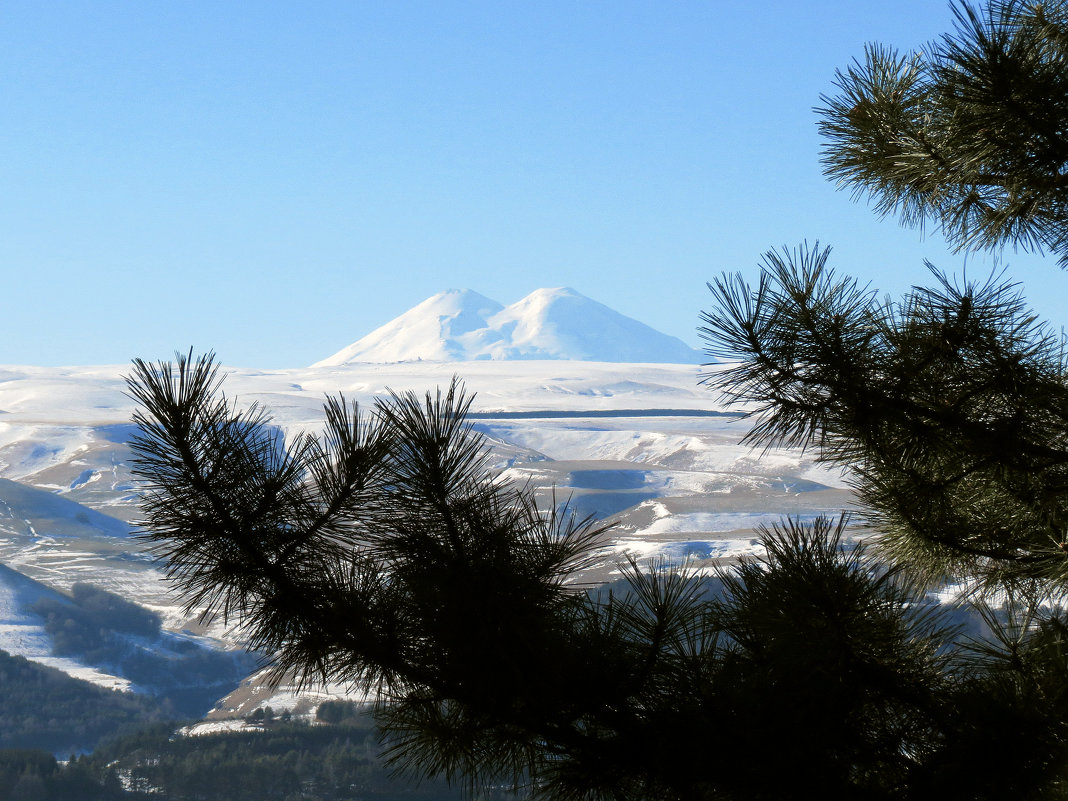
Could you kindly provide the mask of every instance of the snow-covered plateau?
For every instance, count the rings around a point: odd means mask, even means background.
[[[570,289],[540,289],[508,307],[469,290],[451,290],[432,297],[311,368],[280,370],[225,368],[224,391],[239,407],[255,403],[271,411],[275,423],[290,434],[321,428],[323,399],[338,393],[367,406],[391,392],[432,392],[459,377],[473,396],[471,421],[484,435],[493,468],[505,477],[537,488],[547,502],[568,503],[573,511],[613,522],[591,567],[575,579],[587,585],[614,579],[626,559],[686,562],[695,570],[711,570],[729,560],[759,552],[757,529],[788,514],[805,519],[841,512],[851,501],[841,476],[794,449],[757,453],[739,443],[749,424],[701,383],[700,352]],[[134,531],[139,493],[130,465],[135,404],[126,392],[127,366],[49,368],[0,365],[0,648],[105,686],[151,692],[152,670],[132,682],[121,664],[85,664],[72,657],[56,658],[40,611],[64,604],[77,585],[89,585],[140,605],[159,615],[164,630],[155,640],[128,642],[125,647],[164,661],[195,653],[215,665],[217,679],[244,669],[245,680],[204,714],[214,720],[245,717],[261,705],[303,714],[324,698],[353,692],[344,686],[296,690],[225,651],[241,650],[241,630],[189,614]]]
[[[226,395],[240,405],[260,403],[289,434],[321,427],[323,398],[338,393],[367,405],[391,391],[433,391],[459,376],[475,398],[471,408],[474,425],[485,435],[495,469],[568,500],[576,511],[615,521],[595,565],[582,581],[611,580],[628,554],[640,560],[659,557],[705,569],[757,551],[756,528],[788,514],[809,518],[822,514],[837,514],[851,502],[841,475],[793,449],[758,453],[738,443],[750,423],[722,405],[714,391],[700,384],[702,369],[695,365],[547,360],[481,360],[477,361],[366,363],[283,370],[224,368]],[[11,570],[0,575],[0,647],[108,686],[126,686],[121,676],[50,656],[41,623],[28,609],[28,600],[41,592],[67,592],[79,581],[117,593],[160,614],[166,629],[208,639],[217,648],[240,647],[240,634],[221,625],[201,628],[183,610],[156,563],[133,534],[129,521],[136,519],[138,491],[131,473],[128,446],[135,404],[125,392],[125,366],[51,368],[0,366],[0,563]],[[256,676],[217,706],[213,718],[247,714],[258,705],[294,707],[292,687],[273,687]],[[34,581],[31,592],[22,579]]]

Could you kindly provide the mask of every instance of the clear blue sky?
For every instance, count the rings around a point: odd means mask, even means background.
[[[178,348],[215,349],[225,363],[262,368],[303,366],[327,356],[439,290],[468,287],[508,304],[538,287],[566,285],[693,344],[709,278],[727,269],[754,273],[762,251],[808,239],[834,245],[834,265],[892,293],[926,280],[924,258],[954,272],[964,264],[941,240],[878,218],[822,179],[813,109],[835,74],[874,39],[910,49],[950,28],[950,7],[939,0],[770,2],[403,2],[12,2],[0,5],[0,256],[0,363],[52,365],[126,362],[130,357],[165,358]],[[1059,326],[1068,321],[1068,278],[1050,259],[1007,253],[1005,260],[1036,308]],[[981,276],[992,268],[990,258],[971,257],[968,273]]]

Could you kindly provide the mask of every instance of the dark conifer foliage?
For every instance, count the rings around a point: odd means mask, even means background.
[[[828,268],[829,249],[807,248],[765,254],[759,281],[750,287],[737,275],[726,275],[710,285],[714,300],[701,328],[711,354],[734,364],[708,377],[729,399],[753,411],[749,443],[767,448],[783,444],[807,447],[848,472],[883,558],[921,580],[952,579],[965,583],[988,630],[987,640],[963,639],[951,654],[952,678],[925,709],[932,717],[916,716],[907,707],[887,712],[911,733],[935,720],[935,740],[903,749],[898,756],[916,763],[907,770],[904,798],[1063,798],[1068,771],[1065,722],[1068,673],[1065,614],[1058,604],[1068,586],[1068,373],[1064,341],[1027,309],[1016,286],[996,276],[984,283],[957,282],[934,270],[934,282],[895,303]],[[993,0],[981,8],[958,2],[956,29],[914,56],[901,56],[880,44],[869,47],[864,61],[838,74],[838,95],[824,98],[820,125],[828,174],[910,225],[934,221],[961,250],[1009,245],[1051,252],[1068,266],[1068,4]],[[800,653],[786,646],[775,658],[789,664]],[[744,566],[735,580],[751,585]],[[855,743],[876,732],[854,732]]]
[[[747,441],[765,447],[786,444],[815,447],[822,458],[848,466],[869,522],[884,534],[885,552],[934,578],[976,576],[991,586],[1026,578],[1063,586],[1068,577],[1068,371],[1060,339],[1028,311],[1011,283],[955,284],[937,272],[935,288],[917,288],[899,304],[889,303],[828,267],[829,249],[816,248],[767,253],[758,285],[750,287],[738,276],[725,276],[712,284],[714,309],[704,315],[703,333],[714,356],[740,361],[713,379],[730,401],[751,407],[756,422]]]
[[[917,53],[903,54],[882,45],[869,46],[863,59],[837,74],[837,94],[823,97],[820,128],[826,139],[823,157],[827,175],[857,194],[870,196],[881,214],[897,213],[905,224],[921,226],[931,220],[962,249],[1011,245],[1054,253],[1068,267],[1068,49],[1068,4],[1062,1],[991,0],[982,7],[955,3],[956,29]]]
[[[1047,757],[1064,735],[1062,719],[1035,710],[1043,683],[1011,660],[1003,643],[986,643],[988,654],[960,660],[949,630],[897,572],[878,567],[844,537],[846,521],[784,525],[762,532],[768,556],[713,579],[661,565],[642,570],[632,563],[611,591],[587,592],[566,582],[595,552],[602,527],[538,505],[532,490],[501,483],[487,467],[484,442],[463,417],[470,403],[456,383],[441,394],[391,396],[367,413],[329,400],[325,435],[284,441],[263,411],[239,411],[222,396],[213,359],[180,356],[174,364],[138,362],[130,390],[142,403],[137,467],[147,485],[145,530],[193,606],[244,621],[254,643],[282,667],[380,690],[377,717],[394,767],[417,776],[440,776],[475,789],[511,785],[550,799],[720,799],[905,798],[954,769],[977,771],[977,764],[952,749],[952,734],[962,729],[956,700],[979,697],[993,662],[1006,688],[978,713],[1037,724],[1030,735]],[[1027,790],[1051,781],[1037,771]]]
[[[163,718],[170,712],[152,699],[130,693],[109,690],[72,677],[58,670],[0,651],[0,749],[37,748],[64,755],[93,748],[102,738],[145,722]]]
[[[683,569],[631,566],[611,592],[584,592],[567,581],[596,550],[602,527],[538,503],[532,491],[497,481],[465,416],[471,403],[458,384],[426,397],[395,395],[362,412],[342,398],[327,401],[325,433],[286,439],[261,408],[239,409],[223,397],[213,357],[179,356],[174,364],[136,362],[129,390],[140,403],[137,468],[147,487],[144,528],[192,608],[242,620],[255,647],[301,675],[353,682],[382,692],[376,715],[397,768],[479,787],[512,783],[549,799],[790,799],[1063,798],[1068,786],[1068,619],[1048,601],[1068,584],[1068,373],[1061,341],[1029,313],[1011,283],[958,284],[942,276],[895,304],[828,269],[828,250],[768,253],[756,287],[732,275],[717,280],[703,330],[713,355],[738,362],[714,378],[729,399],[753,411],[752,445],[803,445],[849,470],[889,568],[846,540],[844,522],[786,523],[762,533],[767,555],[711,580],[689,577]],[[1049,249],[1068,263],[1066,5],[995,0],[982,10],[960,3],[957,30],[912,59],[873,45],[865,61],[839,75],[840,96],[825,99],[822,118],[828,173],[915,225],[934,219],[961,248],[1009,245]],[[979,604],[991,634],[961,642],[911,583],[909,576],[963,578],[1011,599],[1007,611],[989,597]]]

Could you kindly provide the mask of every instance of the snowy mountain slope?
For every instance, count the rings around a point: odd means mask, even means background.
[[[47,536],[70,538],[119,539],[122,547],[129,548],[129,526],[124,522],[70,500],[65,497],[0,477],[0,526],[8,531],[16,531],[24,526],[26,535],[32,538],[43,536],[37,528],[47,531]]]
[[[24,483],[0,478],[0,562],[32,578],[65,591],[78,581],[91,580],[112,591],[139,596],[138,600],[169,605],[153,559],[146,553],[126,522],[80,504],[54,492]]]
[[[466,362],[377,363],[271,370],[223,367],[225,394],[241,403],[265,402],[282,425],[314,425],[321,419],[323,397],[340,392],[365,404],[391,390],[423,392],[448,384],[457,375],[476,396],[473,411],[554,411],[644,409],[722,410],[716,394],[699,385],[701,367],[680,363],[646,364],[555,360],[481,361]],[[126,394],[123,376],[131,372],[130,364],[101,367],[0,367],[0,471],[10,479],[37,472],[58,460],[74,459],[96,440],[102,442],[123,441],[132,431],[130,419],[136,405]],[[172,359],[168,352],[159,358]]]
[[[129,690],[132,683],[126,679],[101,671],[71,657],[57,657],[53,655],[51,639],[45,631],[43,618],[29,610],[41,598],[62,599],[59,593],[0,564],[0,650],[27,658],[32,661],[54,667],[70,675],[110,689]]]
[[[354,362],[390,362],[423,360],[436,361],[461,361],[467,358],[464,338],[477,331],[486,329],[492,316],[504,308],[501,304],[470,290],[449,290],[434,295],[393,320],[314,366],[333,366]]]
[[[702,354],[675,337],[665,335],[569,288],[539,289],[507,308],[470,290],[451,290],[434,296],[312,367],[326,367],[362,362],[511,360],[568,360],[614,362],[699,364],[703,359]]]
[[[259,666],[256,658],[240,649],[222,647],[215,641],[187,633],[159,630],[159,618],[115,593],[101,590],[98,584],[86,580],[75,585],[73,593],[63,593],[0,564],[0,650],[63,671],[72,677],[111,689],[128,690],[164,701],[178,716],[199,716],[209,711],[220,696],[232,692],[249,672]]]
[[[0,650],[56,668],[68,674],[105,687],[136,691],[168,700],[184,715],[206,713],[219,695],[230,692],[245,673],[257,663],[242,652],[235,639],[183,632],[188,619],[152,557],[147,554],[128,524],[51,491],[0,478]],[[121,615],[108,615],[106,625],[119,627],[111,633],[97,635],[97,622],[90,626],[93,639],[85,651],[65,649],[61,658],[54,653],[53,629],[47,629],[39,603],[50,600],[49,619],[57,610],[76,608],[79,584],[108,592],[156,612],[170,629],[151,636],[121,628]],[[67,623],[80,619],[76,610],[60,629],[69,636],[73,631]]]
[[[737,444],[750,423],[723,412],[716,395],[698,384],[701,369],[692,364],[490,359],[481,361],[369,363],[286,370],[225,369],[225,391],[239,406],[256,402],[270,409],[277,424],[292,433],[321,427],[323,395],[341,393],[365,406],[392,390],[434,391],[459,374],[475,397],[473,424],[487,436],[495,466],[508,477],[537,487],[547,503],[569,499],[576,512],[606,517],[619,523],[604,540],[599,561],[582,580],[607,580],[617,574],[623,556],[692,560],[702,569],[754,551],[754,527],[790,512],[807,518],[820,513],[833,514],[851,501],[840,476],[794,450],[773,451],[762,456]],[[128,440],[134,403],[123,393],[126,367],[47,368],[0,366],[0,479],[0,497],[0,563],[64,593],[77,581],[89,581],[158,612],[171,632],[200,628],[192,625],[155,564],[124,522],[136,517],[137,490],[131,472]],[[258,679],[218,707],[214,716],[241,715],[285,688],[268,688]],[[505,308],[479,317],[484,301],[454,304],[456,332],[505,313]],[[232,647],[238,635],[218,625],[207,632]],[[24,647],[40,656],[41,642],[23,636]],[[553,304],[545,305],[545,319],[550,321]]]
[[[842,487],[841,479],[796,451],[775,451],[760,456],[736,444],[749,424],[732,417],[695,417],[690,413],[720,412],[715,394],[698,385],[699,368],[675,364],[634,364],[545,360],[369,364],[273,371],[227,369],[225,391],[240,404],[259,402],[272,411],[278,424],[291,432],[319,428],[323,395],[339,392],[368,405],[388,388],[421,392],[445,385],[458,373],[476,395],[472,408],[479,428],[489,436],[500,466],[531,465],[543,485],[572,486],[567,474],[553,472],[550,462],[564,460],[611,463],[609,470],[636,463],[674,472],[675,479],[656,488],[657,496],[704,492],[703,474],[783,480],[781,488],[768,490],[788,498],[789,483],[810,479],[825,486]],[[102,368],[4,368],[0,373],[0,435],[0,474],[60,496],[127,519],[136,515],[136,497],[125,439],[134,431],[128,423],[134,404],[123,392],[121,376],[126,367]],[[19,513],[10,514],[9,529],[34,515]],[[43,519],[57,515],[43,507],[34,514]],[[609,418],[582,417],[602,412],[625,416]],[[530,415],[524,419],[508,419],[515,414]],[[676,416],[657,416],[665,410]]]

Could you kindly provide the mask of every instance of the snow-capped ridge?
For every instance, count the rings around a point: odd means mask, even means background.
[[[391,362],[425,360],[438,361],[465,360],[459,338],[486,327],[489,318],[504,308],[501,304],[474,291],[450,289],[433,296],[330,357],[311,366],[333,366],[355,362]]]
[[[566,287],[538,289],[507,307],[472,290],[449,290],[435,295],[328,358],[316,363],[313,367],[338,366],[355,362],[454,361],[534,359],[699,364],[703,355],[676,337],[669,336]]]

